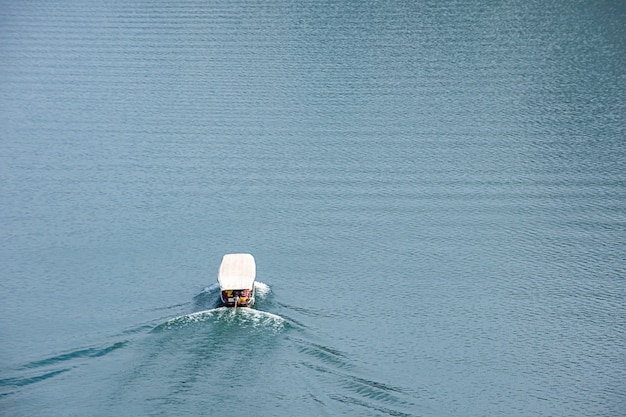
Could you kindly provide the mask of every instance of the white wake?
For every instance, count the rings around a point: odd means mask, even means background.
[[[217,323],[226,323],[241,327],[251,327],[259,329],[267,328],[276,331],[282,330],[286,324],[286,320],[278,315],[245,307],[236,308],[220,307],[218,308],[196,312],[176,317],[168,320],[155,328],[161,330],[178,329],[198,323],[210,321]]]

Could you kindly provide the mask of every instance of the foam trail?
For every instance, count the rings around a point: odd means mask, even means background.
[[[278,315],[245,307],[236,309],[225,307],[220,307],[212,309],[205,310],[184,315],[173,318],[154,328],[154,331],[176,329],[185,327],[199,323],[210,321],[219,322],[237,325],[241,327],[266,328],[276,331],[282,330],[286,324],[286,320]]]

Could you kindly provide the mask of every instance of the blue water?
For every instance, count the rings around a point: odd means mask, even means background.
[[[626,37],[626,4],[621,1],[249,1],[34,1],[0,1],[0,410],[1,416],[209,416],[247,414],[263,416],[626,416]],[[222,255],[248,251],[256,257],[259,297],[254,309],[220,310],[215,282]]]

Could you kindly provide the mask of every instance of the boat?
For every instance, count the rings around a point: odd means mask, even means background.
[[[253,305],[255,300],[254,293],[254,284],[256,273],[256,266],[254,258],[251,254],[242,253],[224,255],[218,273],[218,282],[220,286],[220,297],[223,304],[228,307],[248,307]]]

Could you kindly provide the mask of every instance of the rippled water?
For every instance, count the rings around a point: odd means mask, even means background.
[[[3,2],[0,13],[0,412],[8,416],[132,416],[173,415],[363,416],[626,415],[626,72],[626,7],[619,1],[391,1],[341,2],[165,1],[36,1]],[[260,296],[254,309],[220,309],[215,284],[222,254],[248,251],[256,257]]]

